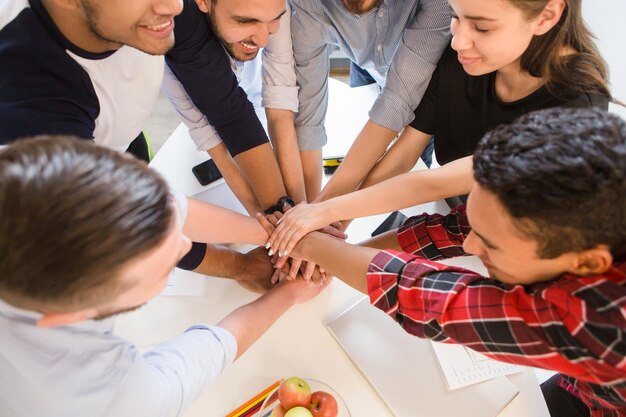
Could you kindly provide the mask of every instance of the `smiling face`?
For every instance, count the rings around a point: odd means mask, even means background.
[[[82,14],[82,18],[86,27],[82,42],[87,45],[87,49],[93,52],[100,52],[117,49],[123,45],[127,45],[153,55],[164,55],[174,44],[174,17],[182,11],[182,0],[106,0],[78,0],[78,7]]]
[[[286,12],[284,0],[196,0],[200,10],[206,13],[213,31],[230,55],[235,59],[242,62],[254,59],[258,53],[259,49],[266,46],[270,35],[277,32],[280,27],[280,19]]]
[[[515,227],[513,220],[495,195],[479,185],[475,185],[470,194],[467,205],[467,214],[472,230],[463,243],[463,248],[466,253],[478,256],[488,270],[490,277],[508,284],[529,284],[552,279],[572,270],[577,263],[577,253],[573,252],[566,253],[551,259],[543,259],[538,256],[538,250],[539,246],[537,242],[522,236],[521,232]]]
[[[510,69],[518,72],[520,67],[519,60],[528,47],[534,35],[544,34],[543,15],[529,20],[522,11],[507,0],[448,0],[453,12],[451,24],[451,32],[453,36],[451,46],[458,54],[458,59],[467,73],[474,76],[483,75],[498,70]]]

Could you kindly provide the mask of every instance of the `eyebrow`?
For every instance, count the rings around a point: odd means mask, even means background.
[[[469,20],[480,21],[494,22],[498,20],[481,16],[469,16],[465,15],[464,18]]]
[[[253,22],[262,22],[258,19],[245,16],[233,15],[233,18],[240,21]],[[272,21],[279,19],[288,11],[285,8],[278,16],[271,20]]]
[[[485,243],[485,244],[491,248],[496,249],[498,249],[498,246],[494,244],[479,233],[474,229],[471,230]]]

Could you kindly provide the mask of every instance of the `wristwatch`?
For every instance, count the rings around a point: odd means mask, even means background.
[[[286,205],[289,205],[291,207],[295,207],[295,203],[294,202],[291,198],[287,196],[282,196],[284,197],[279,198],[276,204],[264,210],[264,213],[269,215],[277,211],[284,213],[287,209]]]

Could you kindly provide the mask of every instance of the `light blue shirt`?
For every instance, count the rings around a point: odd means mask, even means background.
[[[223,328],[206,325],[195,325],[177,337],[161,344],[143,354],[131,343],[113,334],[114,318],[98,321],[92,320],[66,326],[44,329],[37,327],[36,323],[42,315],[36,312],[19,309],[0,300],[0,417],[176,417],[198,396],[205,384],[215,379],[220,372],[235,359],[237,348],[235,337]]]
[[[329,58],[332,45],[336,45],[356,64],[369,72],[383,89],[368,115],[375,123],[399,132],[414,119],[414,111],[420,102],[441,55],[450,40],[449,26],[452,13],[446,0],[384,0],[375,8],[360,16],[348,12],[340,0],[289,0],[293,10],[291,28],[297,79],[299,87],[299,112],[296,116],[296,130],[301,151],[320,149],[327,141],[324,125],[328,99],[328,75],[330,67]]]

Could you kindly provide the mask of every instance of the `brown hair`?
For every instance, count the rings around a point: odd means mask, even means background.
[[[167,186],[161,178],[141,161],[83,140],[57,136],[21,140],[0,151],[0,274],[0,297],[19,307],[71,310],[95,306],[124,289],[116,278],[121,267],[134,258],[157,246],[165,237],[171,226],[172,212]]]
[[[581,93],[599,94],[612,99],[608,85],[608,69],[594,42],[594,36],[587,27],[582,17],[582,0],[565,0],[566,6],[558,23],[544,35],[534,37],[521,58],[521,68],[536,77],[542,77],[547,80],[546,87],[553,95],[566,99],[568,95],[577,95]],[[524,11],[529,19],[536,17],[543,11],[549,0],[507,0],[515,6]],[[574,49],[572,54],[563,53],[565,48]]]

